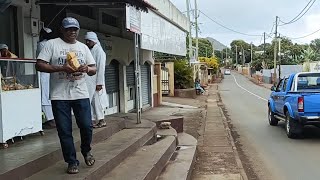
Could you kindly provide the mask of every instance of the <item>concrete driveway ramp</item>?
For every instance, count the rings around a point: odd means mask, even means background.
[[[192,172],[195,162],[196,156],[196,152],[197,140],[193,137],[190,135],[186,133],[180,133],[179,135],[178,133],[178,138],[179,144],[177,150],[174,155],[175,157],[171,159],[162,173],[158,178],[157,180],[190,180],[191,178]]]

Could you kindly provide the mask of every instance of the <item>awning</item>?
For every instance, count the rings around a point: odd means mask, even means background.
[[[141,10],[146,11],[149,9],[147,8],[151,9],[156,10],[156,8],[144,0],[37,0],[36,3],[36,4],[41,5],[62,5],[67,6],[65,5],[72,6],[102,6],[101,8],[103,8],[103,6],[108,6],[109,7],[113,5],[116,7],[120,4],[129,4]]]

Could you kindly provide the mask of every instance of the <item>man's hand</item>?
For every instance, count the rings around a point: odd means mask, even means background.
[[[101,85],[96,85],[96,91],[98,91],[98,92],[102,90],[103,88],[103,86]]]
[[[88,73],[89,71],[89,69],[87,65],[81,65],[78,70],[78,72]]]
[[[64,72],[69,73],[67,74],[71,74],[75,72],[77,72],[67,63],[65,63],[62,67]]]

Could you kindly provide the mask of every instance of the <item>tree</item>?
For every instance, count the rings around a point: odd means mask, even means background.
[[[214,72],[216,73],[219,67],[219,62],[217,58],[215,57],[208,58],[206,57],[199,57],[199,61],[201,62],[205,62],[208,66],[209,68],[213,68]]]
[[[199,48],[198,57],[212,57],[213,52],[213,48],[211,42],[209,40],[202,38],[200,38],[199,41]],[[193,46],[196,46],[196,41],[197,40],[193,39]]]
[[[249,43],[248,43],[243,40],[235,40],[230,43],[232,53],[234,53],[233,60],[233,62],[236,62],[236,56],[238,56],[238,64],[247,63],[245,62],[250,62],[250,55],[251,57],[250,51],[249,49],[251,48]],[[244,50],[244,57],[243,59],[242,53]],[[237,52],[236,49],[236,45],[237,47]],[[243,61],[244,58],[244,63]]]
[[[310,47],[308,47],[308,49],[304,51],[303,55],[304,59],[304,62],[307,64],[302,68],[304,68],[303,71],[308,72],[310,71],[310,61],[311,61],[316,58],[316,54],[314,50]]]
[[[320,39],[315,39],[311,41],[310,46],[316,53],[320,53]]]
[[[193,87],[194,84],[193,79],[193,71],[192,67],[189,66],[188,60],[184,59],[179,60],[175,61],[174,66],[174,79],[175,89],[185,89]]]

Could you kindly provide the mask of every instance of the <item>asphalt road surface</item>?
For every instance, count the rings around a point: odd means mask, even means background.
[[[245,164],[252,164],[245,170],[251,169],[259,179],[292,180],[316,180],[320,179],[320,129],[312,127],[304,127],[304,138],[295,140],[287,138],[284,128],[284,123],[281,121],[277,127],[269,126],[267,116],[267,100],[270,94],[270,90],[256,85],[243,76],[233,71],[231,75],[227,75],[219,87],[221,97],[230,118],[235,131],[240,135],[236,140],[240,145],[241,150],[246,157],[243,161],[247,158]],[[249,174],[249,180],[255,176]]]

